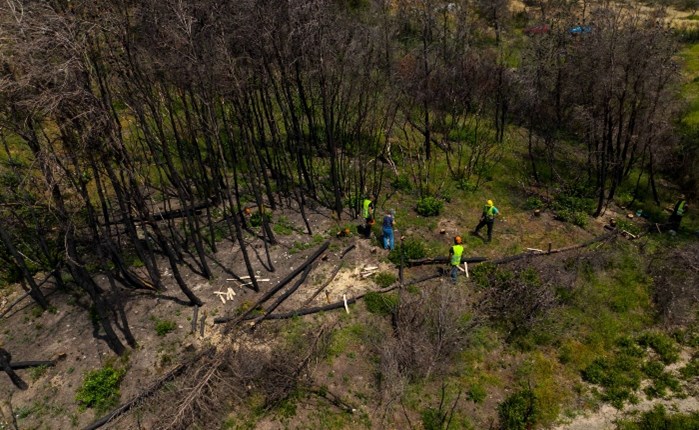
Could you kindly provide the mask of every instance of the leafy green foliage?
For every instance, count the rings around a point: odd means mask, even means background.
[[[443,208],[443,202],[439,199],[435,197],[431,196],[426,196],[418,200],[416,208],[417,213],[421,215],[426,217],[431,216],[436,216],[440,214]]]
[[[368,311],[374,314],[385,316],[392,314],[398,305],[398,296],[395,294],[383,294],[375,292],[370,292],[363,298]]]
[[[250,224],[254,227],[259,227],[262,225],[263,221],[263,216],[265,221],[269,222],[270,221],[270,217],[268,213],[261,214],[258,212],[254,213],[250,216]]]
[[[523,389],[512,394],[498,406],[498,412],[502,430],[526,430],[532,428],[537,423],[538,417],[538,409],[537,400],[534,392],[529,389]]]
[[[536,197],[530,197],[525,201],[524,208],[524,209],[528,210],[541,209],[545,206],[543,202],[540,198]]]
[[[116,405],[118,403],[120,395],[119,387],[125,373],[125,369],[117,369],[109,365],[101,369],[88,372],[85,376],[82,385],[78,389],[76,395],[76,401],[80,404],[82,408],[94,408],[97,413],[101,413]]]
[[[638,341],[639,345],[652,348],[659,356],[663,363],[668,364],[675,363],[679,358],[679,352],[675,342],[666,334],[658,332],[650,332],[641,336]]]
[[[551,207],[556,213],[557,218],[563,221],[572,223],[581,227],[584,227],[588,221],[588,215],[594,208],[594,203],[592,199],[581,196],[579,192],[575,192],[571,194],[563,193],[555,197],[554,201],[552,202]]]
[[[588,382],[599,385],[604,388],[600,398],[618,408],[622,408],[625,401],[634,401],[633,392],[639,388],[642,379],[642,375],[640,371],[641,363],[640,358],[620,353],[613,357],[607,358],[599,358],[595,360],[583,370],[582,375],[583,379]]]
[[[690,414],[682,414],[668,415],[664,405],[657,405],[651,410],[643,413],[640,418],[635,421],[622,421],[617,426],[617,430],[656,430],[660,429],[667,430],[680,430],[695,429],[699,428],[699,412],[695,412]]]
[[[374,277],[374,282],[381,288],[387,288],[396,282],[397,278],[395,274],[388,272],[378,272]]]
[[[477,383],[470,386],[466,394],[467,399],[471,400],[475,403],[481,403],[485,400],[487,393],[484,387]]]
[[[398,191],[402,191],[406,192],[412,190],[412,185],[409,179],[406,175],[401,175],[391,180],[391,187]]]
[[[162,337],[171,332],[174,331],[177,326],[175,322],[169,320],[161,319],[155,319],[155,328],[157,335]]]
[[[427,252],[425,245],[421,241],[412,238],[408,238],[397,245],[395,249],[390,252],[388,256],[389,261],[397,265],[401,264],[401,254],[404,262],[410,259],[418,259],[426,257]]]

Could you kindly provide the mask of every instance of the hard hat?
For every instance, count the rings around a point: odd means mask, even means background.
[[[455,244],[460,244],[462,243],[462,239],[460,235],[459,237],[458,235],[454,237],[454,240]]]
[[[493,204],[493,200],[487,200],[487,205],[492,206],[493,206],[494,202]]]

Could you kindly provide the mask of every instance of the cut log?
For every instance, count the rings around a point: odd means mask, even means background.
[[[309,264],[306,267],[300,279],[290,288],[283,294],[267,309],[263,315],[257,318],[253,322],[253,326],[258,324],[266,318],[270,314],[284,301],[300,287],[305,281],[313,266]]]
[[[245,319],[248,315],[254,311],[263,303],[279,291],[294,278],[300,273],[304,271],[306,267],[312,264],[328,247],[330,242],[327,241],[317,249],[307,260],[281,280],[278,285],[262,295],[249,309],[239,316],[227,317],[219,317],[214,319],[214,324],[219,324],[233,321],[236,323]]]
[[[23,361],[19,362],[10,363],[10,367],[14,370],[18,370],[30,368],[43,366],[47,367],[51,367],[55,366],[55,361]]]
[[[285,319],[327,311],[346,307],[344,298],[343,300],[329,304],[330,305],[301,309],[285,313],[271,314],[264,319]],[[425,277],[406,283],[404,287],[417,284],[429,280],[441,277],[443,275],[439,273],[437,274],[429,275]],[[350,305],[363,298],[368,293],[364,293],[354,297],[346,299],[346,304]],[[379,291],[373,291],[381,294],[389,292],[399,287],[395,286],[393,287]]]

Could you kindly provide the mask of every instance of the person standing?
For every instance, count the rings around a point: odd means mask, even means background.
[[[488,233],[487,242],[490,242],[492,239],[492,232],[495,218],[499,215],[499,211],[494,205],[493,200],[487,200],[486,204],[483,209],[482,215],[479,223],[474,230],[473,234],[478,235],[481,228],[487,225],[487,235]]]
[[[394,250],[394,234],[395,214],[395,210],[392,209],[388,212],[387,212],[383,219],[382,227],[383,231],[383,248],[386,249]]]
[[[375,222],[374,219],[374,201],[376,200],[375,196],[373,199],[366,197],[363,201],[362,207],[362,211],[365,222],[364,232],[366,238],[371,238],[371,233],[372,227]]]
[[[462,238],[458,235],[454,237],[454,245],[450,249],[450,262],[451,268],[450,275],[453,283],[456,283],[459,269],[459,265],[461,264],[461,259],[463,251]]]
[[[676,231],[679,231],[680,226],[682,219],[688,208],[685,198],[682,195],[676,203],[670,216],[668,221],[672,229]]]

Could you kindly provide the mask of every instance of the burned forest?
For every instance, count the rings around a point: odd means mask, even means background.
[[[699,425],[699,32],[696,3],[690,1],[516,0],[312,0],[162,1],[1,0],[0,15],[0,429],[346,429],[643,429],[654,423],[691,429]]]

